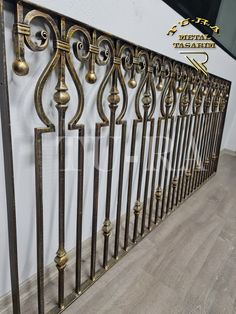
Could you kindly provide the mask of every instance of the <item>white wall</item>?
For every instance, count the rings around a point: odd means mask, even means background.
[[[96,1],[92,0],[74,1],[70,0],[64,1],[60,0],[52,1],[41,0],[33,2],[57,11],[98,28],[106,31],[176,59],[184,61],[183,57],[174,50],[171,45],[171,40],[166,34],[168,29],[182,18],[160,0],[118,0],[104,0]],[[33,128],[37,125],[41,125],[35,113],[33,103],[33,88],[28,88],[33,82],[32,78],[36,79],[49,56],[45,54],[40,59],[40,64],[35,54],[31,63],[31,71],[29,76],[22,79],[15,76],[9,66],[9,80],[14,144],[14,153],[16,188],[16,195],[18,226],[18,233],[20,245],[20,280],[24,280],[35,272],[35,207],[34,184],[33,143]],[[56,211],[57,205],[57,168],[55,138],[47,134],[46,142],[44,171],[48,178],[44,181],[46,224],[45,231],[46,249],[46,263],[54,258],[57,245],[57,215]],[[208,66],[209,71],[225,78],[233,81],[223,145],[224,148],[236,150],[236,141],[234,136],[236,120],[236,111],[234,107],[236,101],[235,82],[236,62],[219,48],[209,51],[210,59]],[[10,289],[9,280],[6,229],[6,212],[4,194],[4,187],[2,161],[2,151],[0,157],[0,199],[1,203],[0,216],[4,218],[2,223],[4,227],[0,229],[0,251],[5,253],[6,259],[0,258],[0,296]],[[12,51],[11,30],[13,19],[12,15],[9,11],[6,15],[7,25],[7,35],[8,63],[11,64],[14,59]],[[75,230],[75,210],[70,210],[67,214],[67,224],[68,230]],[[72,194],[75,187],[76,177],[72,170],[67,178],[71,185],[66,187]],[[92,187],[92,172],[90,171],[86,184],[85,198],[89,199],[89,194]],[[89,163],[93,163],[93,141],[88,139],[85,148],[90,152]],[[53,78],[49,80],[46,99],[50,103],[51,98],[50,89],[55,87]],[[51,103],[48,112],[53,121],[56,121],[56,113]],[[68,250],[74,246],[74,238],[68,237],[66,242]],[[70,208],[75,208],[76,200],[67,198],[66,203]],[[92,210],[88,209],[85,214],[85,222],[89,220]],[[68,167],[73,167],[77,160],[67,160]],[[76,144],[71,136],[70,149],[76,149]],[[93,99],[92,89],[88,87],[86,95]],[[199,33],[196,29],[189,27],[187,33]],[[91,122],[99,120],[96,113],[91,118]],[[26,124],[25,118],[31,116],[32,120]],[[72,109],[69,109],[69,115],[73,114]],[[104,220],[100,217],[99,225]],[[84,238],[90,236],[88,231]],[[75,92],[72,85],[72,96]],[[89,201],[86,207],[91,208]],[[105,188],[105,180],[101,183]],[[86,172],[90,170],[88,165]]]

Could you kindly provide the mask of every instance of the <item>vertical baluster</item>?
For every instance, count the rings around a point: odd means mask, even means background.
[[[207,117],[207,118],[206,139],[204,144],[203,157],[204,168],[201,175],[200,184],[202,184],[205,180],[206,175],[208,170],[209,160],[207,155],[209,146],[208,144],[209,144],[210,133],[212,117],[212,112],[210,112]]]
[[[94,177],[93,198],[93,202],[92,223],[92,230],[91,251],[91,257],[90,274],[90,278],[93,282],[95,279],[96,263],[96,259],[97,237],[97,228],[98,206],[98,200],[99,188],[100,160],[100,154],[101,130],[102,124],[96,124],[95,129],[95,144],[94,165]]]
[[[137,238],[138,226],[138,221],[140,212],[142,209],[142,205],[140,199],[141,195],[142,181],[143,175],[144,155],[145,151],[146,135],[148,116],[148,109],[150,108],[151,100],[152,102],[150,95],[150,78],[148,73],[148,77],[146,86],[146,90],[142,99],[144,111],[143,121],[142,136],[141,146],[140,157],[139,171],[137,192],[136,201],[134,209],[134,213],[135,217],[134,220],[133,241],[135,243]]]
[[[125,121],[122,125],[121,144],[120,157],[119,174],[118,193],[117,207],[116,224],[115,240],[114,255],[114,259],[118,259],[119,250],[120,230],[121,213],[122,197],[123,193],[122,192],[123,185],[124,167],[125,150],[126,132],[127,125]]]
[[[163,117],[164,123],[164,128],[162,142],[161,156],[159,169],[158,186],[155,193],[156,200],[155,219],[155,224],[157,224],[159,216],[159,211],[160,203],[162,196],[162,180],[163,174],[164,160],[166,144],[166,138],[168,127],[168,116],[164,118]]]
[[[191,183],[193,179],[194,173],[194,169],[196,161],[196,151],[198,135],[199,125],[199,115],[200,109],[202,102],[202,90],[201,83],[200,83],[196,94],[194,100],[193,109],[194,107],[194,123],[190,148],[190,155],[188,163],[188,166],[186,166],[186,170],[185,174],[186,178],[186,182],[184,191],[184,195],[183,196],[185,200],[186,196],[187,194],[188,196],[190,189]],[[182,198],[183,189],[181,192],[181,200]]]
[[[216,126],[217,116],[217,112],[213,112],[212,115],[213,115],[212,120],[212,125],[210,138],[209,143],[209,158],[208,173],[208,177],[212,176],[211,175],[211,170],[212,164],[214,161],[213,150],[214,140],[216,136]]]
[[[65,83],[65,51],[60,51],[59,71],[58,78],[58,82],[56,88],[57,92],[55,93],[54,98],[58,112],[58,173],[59,177],[58,182],[59,208],[58,214],[59,216],[59,239],[57,255],[55,261],[59,273],[58,284],[58,304],[59,308],[64,309],[64,272],[68,259],[67,254],[65,248],[65,114],[67,110],[68,106],[67,104],[70,98],[67,87]],[[61,36],[62,40],[65,40],[65,21],[63,17],[61,20]]]
[[[194,171],[194,167],[196,163],[196,151],[198,135],[199,123],[200,122],[198,113],[195,117],[193,132],[192,142],[190,148],[191,149],[189,163],[189,167],[190,177],[186,176],[187,181],[185,186],[184,193],[184,200],[188,194],[189,195],[191,187],[191,182],[193,181]]]
[[[110,110],[110,116],[109,139],[108,156],[107,179],[106,202],[105,219],[103,227],[104,245],[103,267],[107,270],[108,256],[109,239],[111,232],[110,210],[111,196],[112,179],[113,169],[113,158],[114,144],[115,122],[115,115],[118,104],[120,100],[119,93],[117,87],[117,75],[116,70],[113,74],[113,78],[111,92],[108,98]]]
[[[142,221],[141,232],[141,236],[143,236],[145,231],[146,212],[147,208],[148,196],[148,189],[149,185],[150,169],[151,160],[152,150],[153,137],[154,127],[154,119],[152,119],[150,123],[150,127],[149,142],[148,154],[147,163],[146,177],[145,181],[144,200],[143,206]]]
[[[219,139],[217,145],[216,156],[217,156],[215,168],[215,172],[216,172],[218,167],[219,157],[221,145],[223,134],[224,127],[225,123],[227,109],[228,105],[229,95],[231,87],[231,83],[228,82],[226,89],[226,94],[224,99],[224,103],[222,104],[221,111],[220,134]]]
[[[126,111],[128,102],[128,95],[123,75],[122,75],[120,66],[118,68],[119,77],[123,92],[123,106],[120,114],[117,119],[116,123],[122,125],[120,155],[119,175],[118,188],[117,208],[116,213],[116,226],[115,235],[114,254],[114,258],[118,261],[119,255],[120,235],[121,221],[121,213],[123,189],[124,166],[126,143],[126,138],[127,122],[122,120]],[[136,121],[133,125],[132,138],[131,150],[130,165],[130,176],[128,186],[127,204],[126,219],[124,241],[124,248],[126,251],[128,246],[129,230],[130,216],[131,194],[132,188],[133,166],[133,160],[132,160],[135,149],[136,131]],[[135,77],[135,72],[136,64],[138,64],[138,58],[136,58],[136,52],[130,47],[122,46],[118,54],[121,58],[121,62],[125,71],[130,71],[130,65],[129,61],[132,59],[131,76],[128,82],[128,86],[132,89],[136,87],[137,83]],[[128,57],[123,55],[126,49],[130,57],[132,55],[133,59]],[[117,45],[118,51],[119,49],[120,43],[118,41]]]
[[[215,92],[215,97],[213,98],[212,107],[212,111],[210,135],[208,147],[207,157],[209,161],[207,172],[207,174],[205,177],[205,179],[209,177],[210,177],[211,173],[210,169],[211,169],[212,164],[214,161],[213,151],[214,139],[216,135],[217,137],[216,130],[217,110],[220,106],[222,94],[222,91],[220,91],[220,84],[216,84],[216,88],[214,94]]]
[[[186,187],[190,179],[191,173],[189,167],[188,169],[188,164],[189,150],[191,146],[190,142],[191,140],[191,134],[193,139],[195,131],[196,130],[191,130],[191,125],[194,117],[194,121],[196,122],[196,115],[192,115],[190,118],[191,119],[190,122],[188,134],[187,138],[186,143],[184,154],[183,174],[181,189],[179,191],[179,201],[181,204],[183,198],[184,190]]]
[[[208,113],[203,113],[202,120],[201,142],[200,141],[199,155],[198,168],[196,174],[196,178],[195,182],[194,189],[198,188],[203,165],[203,151],[205,138],[204,136],[206,129],[206,120]]]
[[[180,200],[180,193],[183,182],[182,183],[184,161],[186,152],[187,150],[187,142],[190,135],[191,130],[192,122],[193,115],[188,115],[187,118],[184,132],[183,143],[181,151],[180,169],[179,170],[178,183],[176,197],[175,201],[175,205],[177,206]]]
[[[158,155],[160,139],[161,127],[161,123],[162,119],[160,118],[158,118],[157,128],[155,144],[155,148],[153,164],[153,169],[152,178],[150,200],[149,210],[148,227],[149,231],[151,228],[152,218],[153,210],[154,192],[155,188],[155,184],[157,169]]]
[[[209,84],[207,91],[205,92],[206,96],[204,101],[203,112],[203,122],[202,139],[200,147],[199,162],[197,174],[196,179],[195,188],[200,187],[198,186],[202,183],[201,182],[202,175],[205,170],[205,155],[204,157],[205,151],[205,147],[208,134],[207,131],[208,130],[209,118],[210,113],[209,112],[212,101],[214,80]]]
[[[125,249],[127,252],[128,247],[129,237],[130,215],[131,203],[131,198],[133,177],[134,159],[135,148],[136,140],[137,126],[138,120],[134,120],[132,129],[131,144],[130,156],[129,169],[129,176],[128,183],[127,198],[126,217],[125,230],[124,247],[124,251]]]
[[[200,162],[199,158],[201,139],[202,141],[201,135],[202,137],[203,119],[204,115],[202,112],[199,117],[199,126],[197,134],[197,139],[195,155],[195,160],[193,165],[191,181],[189,185],[189,188],[187,194],[188,195],[196,188],[195,186],[196,180],[198,173],[200,170]]]
[[[180,156],[182,141],[183,133],[184,129],[185,121],[186,120],[188,116],[183,115],[182,117],[181,115],[180,133],[178,140],[177,158],[176,159],[174,176],[173,181],[173,185],[171,203],[171,210],[173,210],[175,201],[176,191],[177,187],[179,183],[178,180],[178,176],[179,166]]]
[[[199,113],[198,118],[196,136],[196,141],[194,159],[195,159],[192,165],[192,171],[191,169],[192,174],[191,179],[189,183],[187,194],[188,195],[196,188],[197,184],[197,182],[201,168],[200,163],[201,165],[201,156],[200,158],[202,144],[203,140],[202,137],[204,138],[205,133],[204,135],[203,125],[205,129],[205,115],[208,111],[211,102],[211,98],[209,98],[211,91],[209,81],[207,78],[206,80],[202,82],[204,83],[200,82],[200,89],[198,89],[198,94],[200,96],[196,98],[196,103],[197,107],[195,108],[199,108],[198,115]],[[204,102],[203,111],[201,114],[199,114],[201,105],[202,104],[203,96],[205,96]]]
[[[81,291],[81,272],[82,250],[82,229],[83,207],[83,190],[84,168],[84,128],[82,125],[79,129],[78,134],[78,142],[79,140],[78,147],[78,176],[77,181],[78,179],[77,188],[77,228],[76,235],[77,233],[76,240],[76,269],[75,290],[78,295]]]
[[[167,146],[166,162],[165,167],[165,171],[163,187],[163,192],[161,210],[161,219],[163,219],[165,214],[167,213],[165,212],[166,196],[167,182],[169,170],[170,154],[171,144],[173,133],[173,129],[174,117],[170,118],[170,127]]]
[[[177,116],[177,120],[175,130],[175,135],[174,139],[173,148],[172,158],[170,174],[169,179],[169,184],[167,200],[166,205],[166,212],[168,216],[168,214],[170,209],[170,205],[172,190],[173,181],[174,167],[176,160],[176,155],[178,140],[179,131],[179,127],[181,116]]]
[[[216,162],[217,157],[215,151],[215,144],[216,140],[219,135],[219,112],[221,112],[225,105],[225,102],[223,90],[223,86],[222,86],[219,81],[219,85],[220,91],[218,91],[218,94],[214,102],[213,103],[214,121],[213,124],[213,137],[211,143],[210,158],[209,173],[209,177],[212,173],[212,169],[214,166]],[[216,111],[219,110],[218,112]]]
[[[216,172],[217,170],[219,158],[220,152],[221,141],[222,137],[223,129],[224,118],[224,114],[225,113],[221,112],[219,114],[219,123],[218,121],[219,127],[218,125],[219,131],[218,136],[216,140],[216,144],[215,155],[216,156],[215,163],[213,168],[213,172]]]
[[[217,115],[216,120],[216,127],[215,136],[213,141],[212,156],[212,162],[210,166],[210,174],[213,174],[217,158],[216,151],[217,141],[220,135],[220,129],[219,131],[220,126],[220,122],[221,112],[217,112],[216,117]]]
[[[209,159],[209,155],[210,141],[212,129],[212,124],[213,112],[212,112],[210,113],[209,114],[208,123],[207,132],[207,136],[205,145],[204,158],[203,160],[204,162],[205,167],[201,177],[201,183],[202,183],[206,180],[208,173],[208,169],[210,161]]]
[[[222,139],[224,126],[225,118],[226,113],[221,111],[219,114],[219,123],[218,121],[219,127],[219,133],[216,142],[216,147],[215,154],[216,158],[215,163],[213,170],[215,173],[217,170],[218,164],[220,152],[221,143]]]
[[[210,174],[210,167],[212,159],[211,157],[212,153],[212,142],[213,138],[215,135],[215,121],[216,113],[214,112],[212,112],[210,133],[209,135],[208,148],[207,158],[209,162],[207,166],[207,170],[206,174],[205,179],[209,178]]]
[[[6,63],[5,33],[4,18],[4,2],[0,0],[0,38],[1,36],[0,45],[0,91],[1,101],[0,110],[1,116],[2,138],[4,166],[6,197],[7,213],[8,232],[9,250],[10,268],[11,282],[11,288],[13,311],[14,314],[20,314],[21,311],[20,306],[19,285],[18,268],[17,238],[15,202],[14,175],[12,145],[11,124],[9,103],[8,86]]]
[[[37,254],[37,279],[38,313],[43,314],[44,312],[44,247],[43,210],[43,179],[42,164],[43,160],[42,151],[42,133],[55,132],[55,127],[44,112],[42,100],[43,89],[50,73],[54,70],[60,58],[60,54],[57,48],[52,58],[41,75],[36,85],[34,96],[35,106],[38,115],[42,122],[44,123],[45,127],[35,128],[35,162],[36,208],[36,234],[37,244],[36,248]],[[14,36],[16,55],[16,59],[13,64],[13,69],[17,75],[26,75],[29,69],[24,57],[24,36],[30,36],[30,26],[24,23],[22,2],[17,2],[17,20],[14,29]],[[69,95],[63,90],[60,92],[59,90],[54,96],[55,101],[57,102],[57,100],[62,103],[68,101]],[[34,50],[35,46],[30,48]]]
[[[35,129],[35,176],[36,198],[36,226],[37,248],[37,274],[38,296],[38,313],[43,314],[44,312],[44,243],[43,214],[43,201],[42,194],[43,196],[42,175],[42,131],[39,129]]]

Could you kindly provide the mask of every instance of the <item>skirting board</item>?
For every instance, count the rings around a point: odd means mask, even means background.
[[[233,151],[228,149],[224,149],[220,151],[222,152],[219,154],[223,155],[228,154],[226,155],[235,156],[236,158],[236,151]]]

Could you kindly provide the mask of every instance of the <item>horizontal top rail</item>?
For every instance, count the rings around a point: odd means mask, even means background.
[[[32,7],[42,10],[51,14],[59,18],[59,17],[63,17],[72,22],[78,23],[82,26],[91,30],[95,29],[102,34],[113,38],[117,40],[120,40],[128,44],[136,47],[151,52],[149,53],[154,53],[162,57],[166,56],[151,49],[138,44],[123,38],[110,33],[98,28],[80,21],[76,20],[76,19],[58,12],[32,2],[29,0],[22,0],[21,2],[27,4],[25,5],[29,5],[29,8]],[[182,64],[186,65],[188,68],[193,69],[193,67],[192,67],[186,63],[177,60],[168,56],[168,59],[179,63]],[[210,72],[208,72],[211,76],[217,78],[222,79],[230,83],[232,82],[230,81],[225,78],[218,76],[217,75]],[[11,3],[15,3],[18,1],[16,0],[4,0]]]
[[[138,44],[123,38],[110,33],[98,28],[80,21],[67,15],[60,13],[56,11],[32,2],[29,0],[21,0],[21,2],[25,4],[30,10],[30,8],[34,8],[48,13],[58,18],[63,17],[67,19],[67,20],[75,23],[79,23],[82,26],[89,29],[90,31],[92,30],[96,30],[101,34],[105,35],[114,39],[115,40],[120,40],[125,43],[131,45],[140,49],[142,49],[160,56],[161,57],[166,57],[170,60],[184,65],[190,69],[195,69],[189,65],[188,64],[175,59],[168,56],[168,57],[162,54],[151,49]],[[207,73],[211,75],[211,76],[217,78],[225,80],[227,82],[231,83],[231,81],[225,78],[218,76],[217,75],[210,72]],[[12,3],[14,4],[18,2],[17,0],[4,0],[7,2]]]

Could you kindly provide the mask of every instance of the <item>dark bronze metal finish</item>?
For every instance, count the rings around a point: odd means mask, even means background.
[[[0,97],[1,101],[0,105],[2,136],[3,146],[4,168],[5,175],[6,197],[7,209],[8,227],[9,249],[10,266],[11,276],[11,289],[13,310],[14,314],[21,314],[20,303],[19,289],[18,266],[17,241],[16,214],[15,209],[15,198],[14,175],[13,163],[12,142],[11,127],[10,110],[8,90],[7,68],[6,61],[5,35],[4,14],[4,1],[0,0],[0,34],[1,38],[0,43]]]
[[[51,58],[38,79],[34,92],[35,111],[44,126],[34,128],[36,218],[38,313],[42,314],[46,313],[45,296],[44,227],[45,223],[43,181],[45,175],[43,153],[45,137],[51,132],[58,138],[58,245],[55,249],[56,254],[55,261],[58,272],[58,301],[56,307],[52,300],[50,314],[60,313],[71,304],[132,248],[169,215],[181,203],[217,171],[221,143],[231,83],[210,73],[207,78],[189,66],[86,25],[72,19],[24,1],[12,1],[15,11],[15,22],[13,26],[13,33],[15,57],[12,68],[16,75],[21,76],[27,75],[31,68],[30,55],[49,49]],[[3,0],[0,4],[1,24],[0,75],[1,111],[9,236],[9,247],[13,308],[14,314],[19,314],[21,310],[19,291],[14,185],[14,177],[12,151],[10,109],[8,90],[4,37]],[[87,155],[84,145],[87,134],[87,123],[81,124],[86,98],[85,88],[87,84],[95,84],[96,94],[96,111],[99,117],[94,124],[94,163],[91,168],[93,179],[93,188],[91,193],[91,258],[89,262],[90,272],[85,280],[82,272],[83,231],[86,227],[83,222],[85,190],[84,184]],[[77,165],[76,208],[75,260],[74,273],[74,288],[68,296],[65,287],[66,276],[65,267],[72,267],[68,262],[65,218],[68,210],[65,200],[68,196],[66,191],[67,175],[65,168],[68,134],[72,131],[77,131],[78,150],[76,154]],[[54,125],[47,113],[44,93],[46,82],[52,74],[57,78],[53,99],[58,117],[58,124]],[[70,96],[69,77],[73,80],[77,96],[77,102]],[[101,177],[106,180],[104,196],[105,206],[101,207]],[[75,108],[74,115],[67,124],[68,108]],[[84,81],[78,71],[78,64],[85,70]],[[102,139],[103,130],[107,135],[108,145],[104,146]],[[40,27],[33,21],[41,21],[42,28],[34,34],[35,27]],[[115,137],[119,131],[121,135],[120,143],[116,146]],[[108,159],[105,165],[101,157],[104,152]],[[99,78],[100,68],[104,66],[103,77]],[[103,246],[97,244],[101,236]],[[128,117],[128,112],[132,112],[132,119]],[[115,170],[116,158],[119,166]],[[24,53],[28,48],[27,59]],[[99,225],[101,216],[103,224]],[[132,88],[133,96],[129,95]]]

